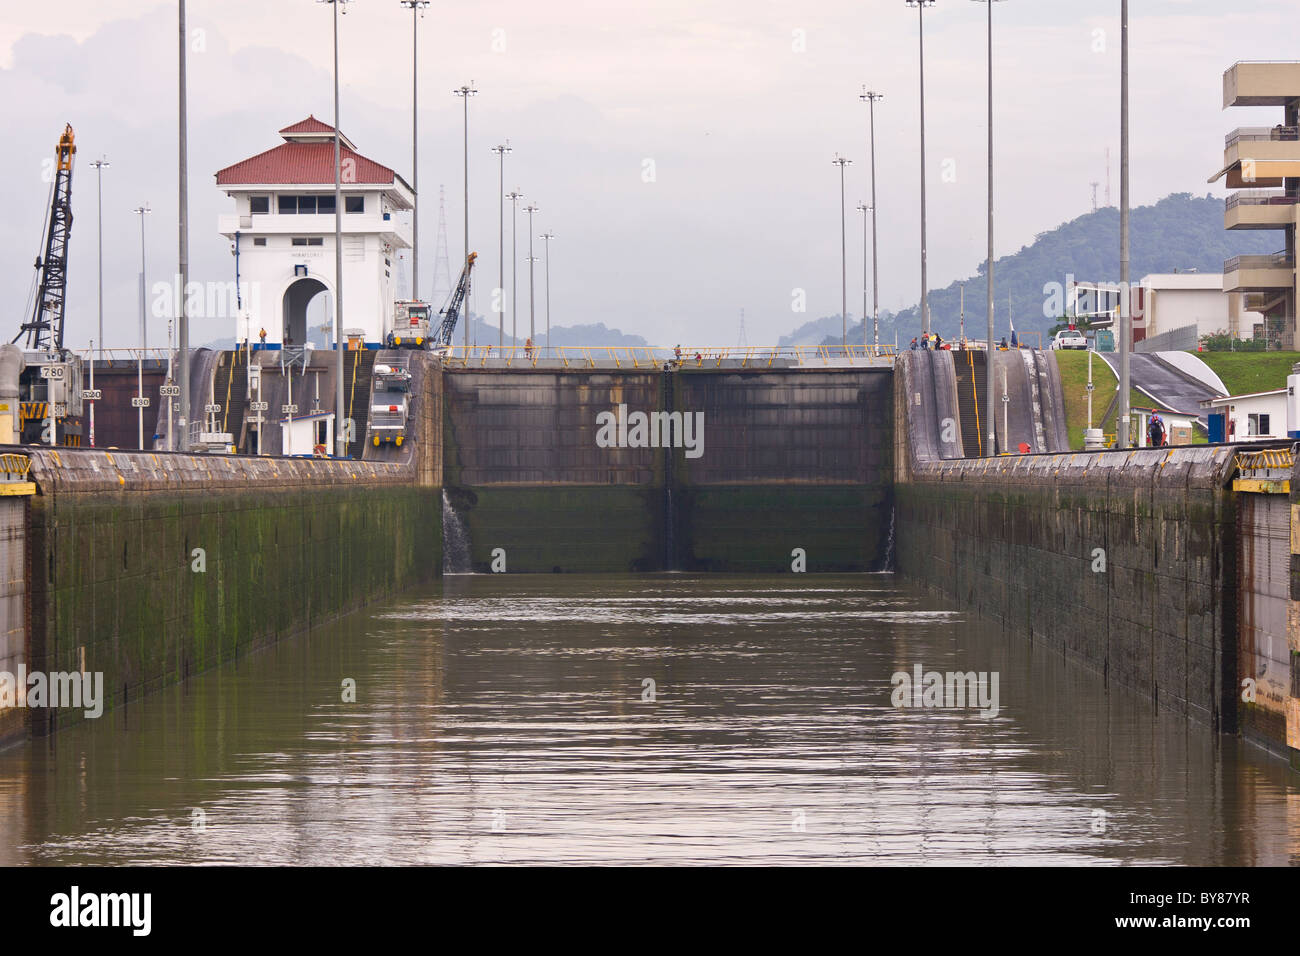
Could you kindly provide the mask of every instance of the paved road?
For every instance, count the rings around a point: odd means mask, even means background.
[[[1219,393],[1205,384],[1194,381],[1152,353],[1130,353],[1130,381],[1133,386],[1151,397],[1163,407],[1198,417],[1204,425],[1208,422],[1206,410],[1198,406],[1202,399],[1218,397]],[[1104,359],[1118,378],[1119,354],[1098,352],[1099,356]]]

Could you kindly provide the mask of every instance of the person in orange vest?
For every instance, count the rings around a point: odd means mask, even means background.
[[[533,359],[534,347],[532,339],[530,337],[526,339],[525,345],[526,355],[529,360]]]

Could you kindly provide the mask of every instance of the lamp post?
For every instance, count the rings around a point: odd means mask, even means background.
[[[872,207],[861,201],[856,206],[857,210],[863,213],[863,286],[862,290],[863,300],[864,350],[868,347],[866,342],[865,319],[867,308],[867,286],[866,282],[867,272],[867,212],[872,211]]]
[[[153,212],[147,203],[132,210],[136,214],[140,216],[141,256],[141,263],[139,285],[140,342],[142,351],[147,349],[146,266],[145,233],[145,215]]]
[[[920,121],[920,251],[921,286],[920,310],[923,333],[929,333],[930,329],[927,294],[926,215],[926,178],[925,131],[924,62],[923,19],[924,8],[934,5],[935,0],[906,0],[907,6],[917,8],[919,29]]]
[[[832,161],[833,165],[839,166],[841,183],[841,220],[842,270],[842,346],[847,356],[847,297],[846,242],[845,180],[845,167],[852,162],[848,159],[837,155]]]
[[[874,131],[874,103],[883,99],[883,93],[863,89],[860,99],[867,102],[869,106],[871,182],[872,241],[873,320],[874,333],[873,348],[877,353],[879,349],[879,326],[877,239],[875,166]],[[865,308],[864,310],[864,339],[865,337]]]
[[[974,0],[988,4],[987,35],[988,54],[987,153],[987,259],[986,263],[987,305],[986,394],[986,417],[988,433],[985,455],[991,457],[996,454],[994,399],[992,391],[988,386],[992,369],[994,330],[994,164],[993,141],[993,85],[992,18],[993,4],[1002,0]]]
[[[346,429],[342,418],[345,406],[344,388],[343,337],[343,279],[341,235],[342,231],[341,154],[339,123],[339,82],[338,19],[341,6],[350,0],[316,0],[332,5],[333,21],[334,152],[335,234],[335,376],[336,380],[335,403],[335,453],[340,458],[345,456],[347,441]]]
[[[478,93],[472,83],[464,85],[451,91],[463,99],[463,108],[464,206],[464,254],[462,260],[462,267],[467,266],[469,261],[468,212],[468,99]],[[463,307],[465,313],[464,330],[464,342],[467,356],[470,342],[470,318],[468,294],[470,284],[467,280],[465,301]]]
[[[1119,403],[1117,423],[1117,448],[1129,448],[1131,315],[1130,268],[1130,233],[1129,152],[1129,61],[1128,38],[1128,0],[1121,0],[1121,122],[1120,145],[1120,282],[1121,292],[1120,315],[1120,350]]]
[[[98,238],[98,315],[97,338],[102,358],[103,338],[103,265],[102,242],[102,169],[111,165],[102,157],[89,165],[97,171],[97,216]],[[92,400],[89,411],[89,437],[91,446],[95,446],[95,405]],[[92,347],[91,360],[92,392],[95,354]]]
[[[549,341],[550,331],[550,304],[549,291],[550,287],[549,278],[549,242],[555,238],[554,234],[548,232],[538,236],[545,242],[545,289],[546,339],[546,349],[549,354],[550,346]]]
[[[517,347],[517,206],[518,200],[524,196],[517,187],[508,196],[512,202],[512,284],[510,296],[512,309],[512,341]]]
[[[412,226],[412,282],[411,299],[420,299],[418,289],[418,254],[419,238],[418,215],[418,19],[423,17],[423,9],[429,5],[429,0],[400,0],[401,6],[411,9],[412,15],[412,62],[413,66],[412,81],[412,189],[413,203]]]
[[[525,209],[529,216],[529,292],[530,298],[529,307],[530,329],[529,338],[534,348],[536,347],[535,338],[534,280],[533,229],[533,214],[539,209],[535,203],[530,203]]]
[[[189,324],[185,309],[188,290],[188,257],[187,66],[186,58],[189,39],[187,33],[185,0],[179,0],[179,79],[178,232],[178,265],[180,293],[177,299],[176,328],[180,353],[179,385],[180,391],[180,451],[189,451],[190,390],[189,385]],[[172,437],[169,417],[169,450],[175,450],[175,443]],[[169,396],[169,411],[173,405]],[[172,344],[169,340],[169,358]]]
[[[500,297],[504,297],[504,189],[503,185],[504,163],[504,155],[512,151],[508,139],[505,143],[492,148],[499,156],[499,283],[498,288]],[[504,349],[504,302],[499,297],[499,348]]]

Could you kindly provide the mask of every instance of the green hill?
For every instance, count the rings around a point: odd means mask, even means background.
[[[1112,206],[1083,215],[1035,237],[1033,243],[995,261],[995,319],[997,336],[1009,333],[1007,318],[1008,296],[1018,332],[1046,332],[1056,320],[1044,315],[1047,283],[1065,284],[1068,274],[1081,281],[1119,282],[1119,210]],[[1182,193],[1169,195],[1154,205],[1134,208],[1131,214],[1131,279],[1135,283],[1147,274],[1180,271],[1221,272],[1224,260],[1240,254],[1262,254],[1275,251],[1280,238],[1267,232],[1228,232],[1223,228],[1223,200]],[[931,326],[945,338],[956,337],[959,323],[959,282],[943,288],[929,291]],[[965,280],[967,332],[969,336],[982,338],[985,325],[985,266],[981,261],[976,275]],[[881,340],[893,341],[896,327],[901,346],[920,330],[916,306],[881,319]],[[861,340],[861,322],[850,335],[850,341]],[[836,335],[823,344],[834,344],[840,340]]]

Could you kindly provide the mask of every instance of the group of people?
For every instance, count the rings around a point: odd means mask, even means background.
[[[927,333],[922,334],[918,342],[918,337],[913,337],[909,346],[910,350],[951,350],[951,343],[944,343],[938,333]],[[967,344],[963,337],[959,347],[964,350]]]

